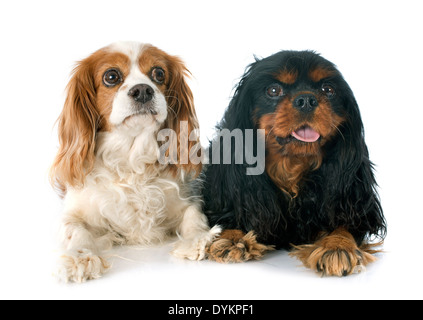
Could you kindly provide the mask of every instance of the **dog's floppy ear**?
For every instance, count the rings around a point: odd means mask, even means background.
[[[208,217],[210,225],[221,225],[228,229],[240,229],[246,233],[253,230],[259,235],[258,242],[274,243],[273,239],[278,237],[279,230],[269,228],[268,226],[280,227],[286,226],[286,222],[278,201],[284,196],[274,185],[265,173],[249,175],[247,170],[250,166],[246,160],[245,148],[243,147],[242,164],[237,164],[236,159],[240,157],[233,143],[231,149],[223,143],[217,144],[217,140],[222,138],[220,134],[211,144],[209,150],[212,163],[206,166],[203,181],[204,211]],[[250,71],[254,64],[247,69],[236,90],[234,96],[218,128],[230,132],[241,132],[244,146],[248,145],[245,140],[247,129],[253,129],[253,136],[258,138],[258,134],[252,119],[253,103],[250,95],[249,84]],[[227,151],[230,150],[231,164],[224,164],[223,159]],[[253,149],[257,150],[257,140],[256,139]],[[218,157],[220,164],[215,162]]]
[[[348,87],[342,90],[346,95],[343,102],[346,113],[346,119],[340,128],[340,133],[330,146],[326,148],[326,158],[321,168],[321,174],[327,178],[328,191],[325,197],[327,207],[336,204],[337,208],[328,208],[328,212],[333,212],[332,221],[335,225],[350,225],[356,231],[355,238],[360,242],[368,235],[377,235],[384,239],[386,232],[386,225],[377,191],[377,185],[373,171],[373,165],[369,158],[369,154],[365,141],[363,124],[358,106],[351,89]]]
[[[183,123],[188,125],[181,134],[188,134],[189,137],[193,131],[199,129],[199,125],[194,105],[194,101],[192,92],[186,80],[190,73],[180,58],[173,56],[168,56],[168,61],[170,65],[170,78],[167,91],[166,92],[166,97],[168,104],[168,116],[164,126],[175,131],[177,134],[177,155],[189,155],[195,145],[199,143],[199,137],[195,140],[186,138],[188,141],[188,150],[186,150],[187,146],[186,144],[182,143],[180,135]],[[198,175],[201,171],[201,163],[196,164],[192,163],[188,156],[188,163],[182,163],[179,160],[174,169],[182,168],[188,173],[192,172]],[[169,150],[167,150],[166,156],[169,156]],[[188,132],[184,132],[186,128]]]
[[[239,128],[243,130],[256,128],[252,118],[254,108],[252,95],[255,88],[251,88],[251,83],[255,81],[252,79],[255,75],[253,71],[260,60],[255,56],[256,61],[248,66],[247,67],[235,90],[233,98],[232,98],[223,118],[221,122],[216,128],[221,129],[225,128],[232,130]]]
[[[68,186],[78,186],[83,184],[85,179],[85,175],[92,167],[94,160],[95,139],[99,116],[96,107],[96,93],[93,75],[93,67],[90,59],[88,58],[78,63],[67,86],[67,95],[63,109],[59,117],[58,122],[59,149],[53,164],[50,170],[50,180],[52,184],[63,196]]]

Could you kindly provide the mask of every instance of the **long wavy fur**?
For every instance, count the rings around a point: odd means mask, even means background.
[[[275,185],[266,172],[260,175],[246,175],[247,164],[209,164],[202,175],[203,183],[204,210],[212,226],[217,224],[226,229],[240,229],[246,233],[252,230],[257,234],[257,240],[263,243],[275,245],[279,248],[289,248],[291,244],[309,243],[315,240],[320,232],[325,231],[330,232],[341,226],[347,227],[359,245],[373,236],[384,239],[386,232],[386,225],[377,191],[377,186],[373,172],[373,168],[365,142],[363,125],[357,103],[351,90],[347,83],[342,78],[337,85],[337,90],[342,92],[345,121],[338,129],[338,133],[323,149],[324,158],[319,169],[306,173],[300,184],[300,191],[296,197],[290,196]],[[281,53],[262,60],[258,60],[249,66],[241,80],[218,128],[232,130],[238,128],[245,133],[245,129],[258,129],[253,118],[258,108],[253,97],[258,90],[262,90],[261,77],[271,74],[283,54]]]

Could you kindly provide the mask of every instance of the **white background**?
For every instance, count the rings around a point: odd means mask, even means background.
[[[2,1],[0,5],[0,28],[1,38],[0,61],[0,139],[1,144],[0,175],[0,299],[59,299],[344,299],[423,298],[422,259],[423,220],[422,197],[422,164],[423,68],[421,48],[423,26],[419,1],[237,1],[78,1]],[[263,261],[229,265],[223,265],[208,261],[195,262],[178,260],[169,255],[170,245],[156,248],[123,248],[113,252],[113,268],[101,279],[81,285],[58,283],[52,276],[56,254],[56,229],[61,213],[61,202],[47,182],[47,171],[57,149],[57,139],[54,125],[64,102],[64,90],[74,63],[96,50],[117,40],[133,40],[151,43],[184,59],[193,75],[192,85],[204,143],[212,136],[214,126],[223,114],[235,86],[247,64],[253,62],[253,54],[264,57],[283,49],[314,49],[337,65],[354,91],[362,113],[371,160],[375,161],[382,202],[389,228],[383,255],[363,273],[344,278],[320,278],[283,252],[270,253]]]

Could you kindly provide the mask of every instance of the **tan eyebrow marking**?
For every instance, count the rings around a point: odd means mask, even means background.
[[[296,82],[298,75],[298,71],[296,70],[283,70],[278,74],[276,75],[276,79],[286,84],[293,84]]]
[[[336,71],[319,67],[318,67],[309,72],[309,77],[312,81],[317,82],[325,78],[327,78],[334,75]]]

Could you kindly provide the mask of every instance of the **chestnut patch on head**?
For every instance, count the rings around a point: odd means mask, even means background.
[[[100,131],[110,131],[111,129],[110,125],[107,120],[109,117],[112,111],[113,100],[117,92],[120,88],[129,72],[130,66],[130,60],[126,55],[119,52],[110,52],[104,49],[102,58],[96,60],[96,65],[93,71],[94,79],[96,90],[96,106],[100,115],[98,129]]]

